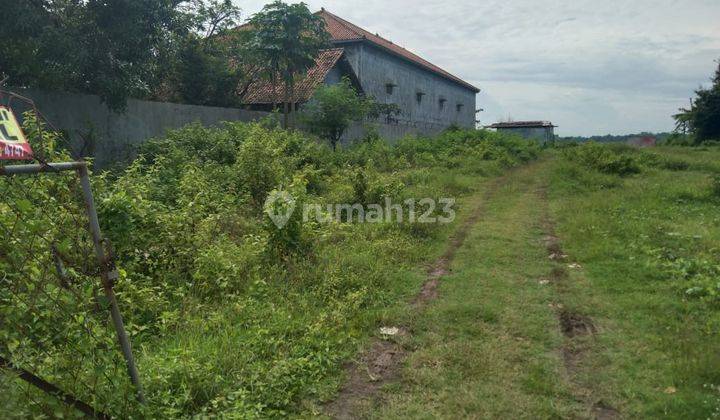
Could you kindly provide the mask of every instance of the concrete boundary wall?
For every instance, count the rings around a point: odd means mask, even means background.
[[[209,126],[216,125],[224,121],[254,121],[266,116],[266,112],[252,111],[232,108],[210,107],[129,99],[125,113],[115,113],[102,103],[98,96],[81,94],[17,89],[9,89],[33,100],[40,111],[54,126],[66,133],[71,142],[71,149],[76,156],[94,157],[96,168],[105,168],[115,163],[128,161],[134,157],[138,146],[150,139],[163,136],[167,130],[176,129],[195,122]],[[28,106],[15,98],[11,105],[18,114],[28,110]]]
[[[136,156],[138,146],[150,139],[163,136],[168,130],[180,128],[191,123],[199,123],[206,126],[215,126],[225,121],[251,122],[266,117],[270,113],[232,108],[210,107],[129,99],[125,113],[116,113],[108,109],[97,96],[92,95],[8,88],[33,100],[40,111],[57,129],[63,131],[70,140],[70,147],[75,157],[93,157],[95,169],[107,168],[115,164],[128,162]],[[382,137],[391,142],[409,135],[430,135],[438,133],[446,128],[444,124],[415,122],[400,119],[393,123],[378,122],[353,124],[343,136],[342,142],[346,144],[366,135],[368,127],[372,127]],[[30,108],[19,100],[13,99],[11,104],[19,118]]]

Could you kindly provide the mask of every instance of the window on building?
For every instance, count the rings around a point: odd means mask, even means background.
[[[395,87],[396,87],[396,85],[391,83],[387,83],[386,86],[386,92],[388,95],[392,95]]]
[[[457,112],[461,112],[463,108],[464,105],[459,103],[456,106],[456,108]]]
[[[423,96],[426,94],[423,92],[417,92],[416,95],[416,100],[419,105],[422,102]]]
[[[446,102],[446,99],[444,98],[440,98],[439,101],[439,109],[442,110],[443,110]]]

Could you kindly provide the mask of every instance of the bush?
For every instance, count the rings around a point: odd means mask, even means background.
[[[680,159],[670,158],[661,159],[659,163],[662,168],[673,171],[685,171],[690,168],[690,164],[686,161]]]
[[[603,145],[592,142],[587,142],[577,147],[564,149],[563,150],[564,155],[568,160],[577,162],[584,166],[604,173],[625,176],[641,172],[640,159],[635,155],[641,152],[629,146],[625,145]]]
[[[617,175],[604,173],[592,170],[589,170],[585,167],[573,162],[564,162],[556,168],[557,180],[555,184],[568,190],[569,193],[576,193],[594,191],[616,188],[622,185],[622,179]]]
[[[661,142],[662,145],[671,146],[692,146],[696,144],[696,142],[692,136],[687,135],[679,133],[673,133]]]
[[[264,204],[264,223],[265,229],[268,234],[268,242],[267,246],[268,256],[272,259],[278,258],[281,260],[285,260],[299,253],[303,250],[309,250],[309,240],[303,226],[303,205],[306,201],[306,188],[305,180],[301,178],[296,178],[287,189],[274,189],[267,195],[267,199]]]

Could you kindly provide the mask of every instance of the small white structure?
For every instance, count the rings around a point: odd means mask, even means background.
[[[514,121],[512,122],[500,122],[484,127],[496,129],[499,132],[504,132],[514,134],[529,139],[537,139],[544,143],[549,142],[554,140],[554,130],[555,126],[549,121]]]

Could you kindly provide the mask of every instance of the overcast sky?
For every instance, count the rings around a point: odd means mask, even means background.
[[[322,7],[372,32],[376,32],[480,88],[482,92],[477,96],[477,107],[486,110],[478,115],[483,124],[503,120],[549,120],[559,126],[556,132],[561,135],[626,134],[644,131],[670,131],[673,127],[672,113],[686,104],[694,89],[701,85],[707,86],[720,57],[720,0],[463,0],[447,1],[375,0],[307,1],[307,5],[314,11]],[[234,0],[246,17],[260,10],[267,1]]]

